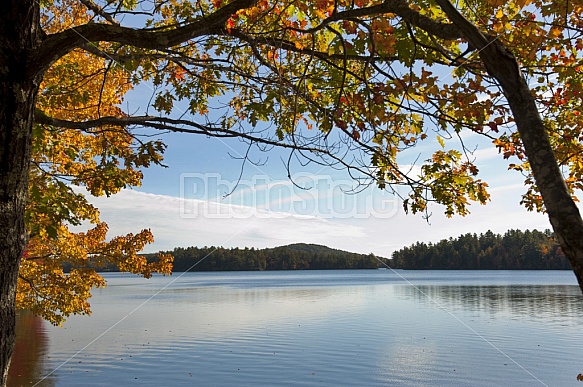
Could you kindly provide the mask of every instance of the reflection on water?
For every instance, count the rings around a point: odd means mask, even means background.
[[[563,325],[581,325],[583,313],[583,298],[580,288],[574,285],[518,285],[496,286],[466,286],[427,285],[414,286],[401,286],[396,288],[396,293],[405,298],[414,298],[416,302],[427,303],[435,303],[453,312],[460,310],[485,312],[490,315],[507,315],[517,317],[527,317],[534,320],[544,320],[547,324],[557,323]]]
[[[582,297],[571,273],[543,272],[402,272],[409,282],[389,271],[374,271],[247,273],[190,273],[180,277],[156,277],[149,281],[118,274],[108,275],[108,288],[96,292],[92,302],[94,313],[91,317],[72,317],[62,329],[46,325],[38,331],[51,338],[49,352],[37,351],[30,363],[30,380],[39,380],[56,386],[113,385],[282,386],[322,385],[327,386],[363,385],[370,386],[437,386],[462,385],[563,386],[576,385],[576,375],[582,371],[583,307]],[[37,347],[47,346],[47,337],[36,333]]]
[[[42,319],[29,312],[23,311],[18,311],[16,318],[17,328],[15,345],[8,377],[8,387],[27,386],[31,386],[38,381],[39,374],[41,374],[45,371],[44,366],[46,356],[48,351],[48,342],[47,333]],[[52,386],[52,383],[47,383],[43,386]]]

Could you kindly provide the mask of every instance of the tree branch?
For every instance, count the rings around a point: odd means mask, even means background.
[[[97,15],[102,17],[110,23],[110,24],[115,25],[119,25],[119,21],[118,23],[110,14],[106,12],[92,1],[93,0],[81,0],[79,1],[83,4]]]
[[[220,9],[191,23],[173,28],[163,29],[135,29],[116,25],[102,24],[86,24],[74,27],[46,37],[38,49],[31,53],[31,67],[38,73],[42,73],[54,62],[75,48],[83,46],[90,42],[115,42],[141,48],[152,49],[163,49],[175,46],[194,38],[202,36],[216,34],[224,32],[224,26],[228,19],[238,11],[253,6],[257,0],[235,0]]]
[[[472,46],[476,48],[490,75],[497,79],[504,90],[517,89],[521,87],[520,81],[523,77],[516,59],[512,53],[496,38],[483,34],[481,30],[463,16],[453,5],[449,0],[435,0],[438,4],[454,24],[458,26],[464,37]]]
[[[84,121],[72,121],[64,120],[48,116],[38,108],[35,112],[35,123],[70,129],[76,129],[85,131],[106,126],[111,126],[124,127],[137,125],[147,127],[179,133],[202,134],[214,137],[235,137],[242,138],[257,143],[285,148],[289,148],[318,153],[330,153],[323,148],[319,148],[297,144],[290,144],[265,137],[261,137],[248,133],[235,131],[230,129],[222,128],[199,124],[192,121],[181,119],[172,119],[167,117],[145,116],[137,116],[117,117],[111,116],[101,117],[97,119]]]
[[[410,24],[419,28],[437,37],[447,40],[451,40],[463,38],[463,35],[455,21],[453,24],[440,22],[423,15],[416,11],[410,8],[409,2],[405,0],[385,0],[383,6],[387,13],[394,13]]]
[[[385,0],[382,4],[361,8],[347,10],[333,13],[331,16],[325,19],[317,26],[304,31],[298,30],[300,32],[313,33],[325,27],[333,22],[370,16],[375,16],[390,13],[396,14],[405,21],[428,32],[433,35],[446,40],[459,39],[461,35],[460,31],[455,24],[451,24],[439,22],[421,14],[411,8],[409,2],[405,0]]]

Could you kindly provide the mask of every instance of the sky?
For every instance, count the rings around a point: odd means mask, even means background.
[[[490,184],[491,201],[485,206],[473,204],[467,217],[445,218],[442,206],[430,206],[431,217],[427,220],[420,215],[404,214],[401,199],[373,187],[357,194],[346,193],[355,184],[345,172],[317,165],[295,166],[290,170],[294,183],[305,188],[301,190],[290,181],[284,161],[288,154],[286,150],[272,149],[266,153],[256,152],[250,156],[261,165],[244,164],[239,158],[247,148],[237,140],[212,139],[197,135],[171,134],[160,137],[168,144],[164,162],[167,168],[153,167],[145,170],[142,187],[124,190],[110,197],[90,198],[100,210],[102,220],[109,224],[111,236],[138,231],[143,228],[151,228],[156,242],[146,247],[145,252],[167,251],[177,247],[200,246],[249,247],[262,248],[302,242],[319,244],[349,251],[387,257],[394,251],[417,242],[433,242],[471,232],[482,233],[488,230],[501,234],[510,229],[548,229],[550,225],[545,215],[528,212],[519,205],[520,195],[524,192],[523,177],[515,171],[507,171],[508,160],[504,160],[491,145],[471,133],[465,135],[464,141],[477,147],[475,153],[482,178]],[[411,160],[432,148],[430,143],[426,148],[415,148]]]
[[[257,163],[242,163],[241,158],[247,150],[246,145],[235,139],[213,139],[198,135],[168,134],[159,137],[168,145],[164,161],[168,168],[154,166],[144,170],[143,186],[124,190],[110,197],[89,198],[101,211],[101,219],[109,225],[111,237],[150,227],[156,240],[145,248],[145,253],[188,246],[271,247],[300,242],[320,244],[349,251],[389,257],[393,251],[418,242],[433,242],[471,232],[480,234],[489,230],[500,234],[510,229],[548,229],[550,225],[545,215],[528,212],[519,204],[521,195],[525,190],[522,176],[517,172],[507,170],[509,160],[503,160],[489,141],[471,132],[461,134],[466,145],[474,151],[481,178],[490,184],[491,201],[485,206],[474,204],[470,207],[471,214],[465,217],[445,218],[442,207],[435,205],[430,207],[431,218],[425,220],[421,215],[405,214],[400,199],[372,187],[356,195],[347,193],[354,184],[346,172],[316,165],[303,166],[297,163],[292,167],[290,180],[285,163],[289,153],[281,149],[272,149],[267,152],[252,152],[249,158]],[[154,87],[143,83],[127,94],[123,106],[124,110],[136,115],[147,113]],[[427,159],[436,146],[436,141],[424,141],[400,161],[406,170],[409,165],[413,172],[420,167],[414,161]],[[443,82],[453,76],[450,72],[442,74]],[[306,189],[297,188],[292,181]]]

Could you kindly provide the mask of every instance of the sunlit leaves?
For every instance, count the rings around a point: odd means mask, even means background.
[[[160,256],[156,262],[148,263],[145,257],[136,254],[146,245],[154,240],[149,230],[144,230],[136,235],[131,234],[114,238],[110,241],[106,241],[107,226],[102,222],[86,232],[73,233],[64,225],[56,226],[54,238],[42,229],[31,241],[22,260],[19,276],[17,300],[19,307],[29,309],[55,324],[61,324],[69,314],[87,314],[91,312],[88,300],[91,296],[91,288],[105,286],[105,280],[94,270],[115,264],[119,269],[149,277],[154,271],[170,274],[172,258],[166,255]]]
[[[488,185],[479,179],[474,178],[478,173],[476,166],[469,162],[464,161],[460,152],[453,150],[446,151],[438,150],[433,155],[432,159],[426,164],[422,166],[422,173],[421,177],[428,187],[431,192],[431,197],[436,201],[444,204],[446,208],[445,214],[450,217],[456,214],[466,215],[468,211],[467,207],[468,203],[468,199],[482,203],[485,203],[490,197],[486,190]],[[413,212],[425,211],[426,207],[424,196],[419,192],[414,192],[409,196],[412,201],[411,208]]]
[[[159,140],[141,139],[129,128],[108,125],[84,130],[36,124],[33,130],[32,158],[26,221],[30,239],[19,273],[17,300],[18,307],[30,309],[57,325],[74,313],[91,313],[88,301],[93,287],[106,285],[104,281],[95,270],[100,267],[111,266],[148,277],[154,272],[171,273],[171,257],[163,256],[154,263],[137,254],[154,239],[149,230],[112,238],[107,236],[107,225],[100,221],[98,209],[91,205],[80,187],[86,189],[91,196],[112,195],[127,187],[140,185],[142,177],[141,168],[161,163],[164,146]],[[77,49],[57,61],[46,73],[40,88],[36,107],[46,115],[63,121],[80,122],[106,117],[126,117],[121,106],[125,94],[133,87],[132,75],[126,67],[106,55],[95,56],[92,50]],[[75,1],[54,1],[43,8],[43,27],[47,33],[54,33],[90,20],[96,16]],[[125,1],[116,5],[120,10],[135,7],[136,1]],[[114,45],[102,44],[98,50],[114,50]],[[73,226],[82,227],[85,231],[72,231]]]

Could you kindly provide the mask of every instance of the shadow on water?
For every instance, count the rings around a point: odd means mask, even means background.
[[[18,311],[16,318],[16,341],[8,377],[8,387],[34,386],[39,380],[43,373],[45,366],[44,362],[48,351],[48,338],[43,319],[27,311]],[[45,380],[37,386],[50,387],[54,386],[54,381]]]

